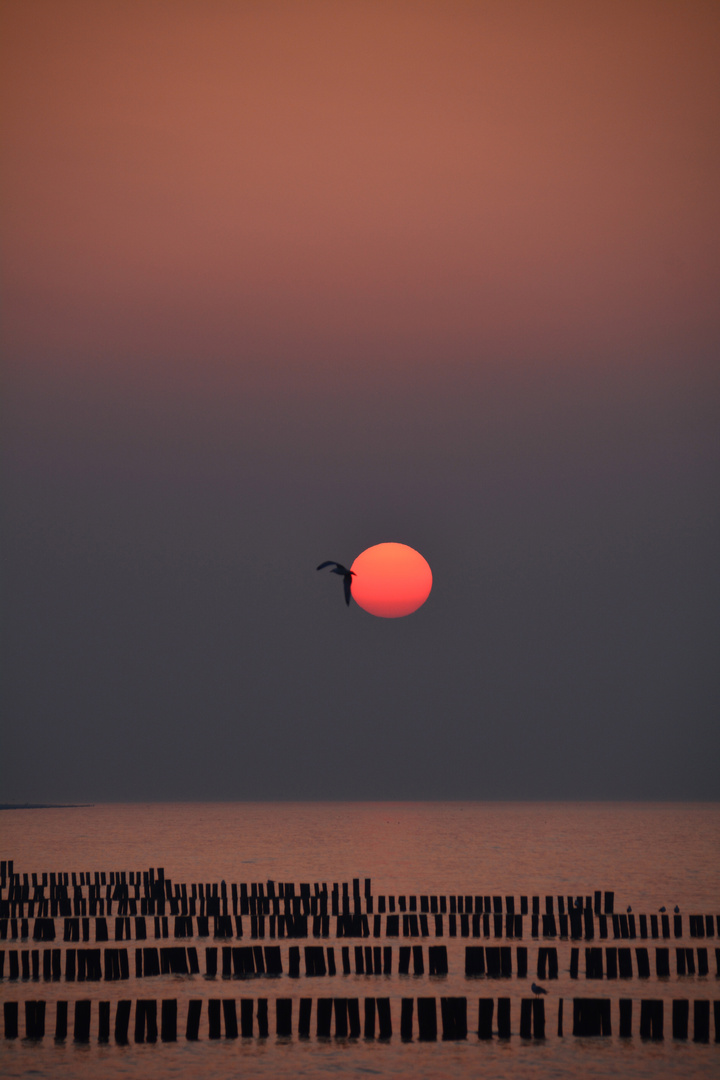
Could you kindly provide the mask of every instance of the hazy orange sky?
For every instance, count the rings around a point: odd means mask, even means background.
[[[718,798],[720,551],[718,432],[720,428],[720,4],[715,0],[332,0],[0,0],[2,305],[7,727],[1,762],[8,801],[88,801],[129,798]],[[386,620],[368,616],[314,571],[325,558],[350,566],[361,550],[386,541],[410,544],[431,564],[434,590],[416,615]]]
[[[666,344],[704,350],[717,333],[720,9],[715,3],[614,0],[399,3],[89,2],[23,0],[3,3],[5,320],[11,362],[113,367],[186,362],[251,373],[252,356],[274,361],[290,349],[301,369],[398,361],[397,346],[415,363],[546,361],[572,350],[575,362],[634,363]]]

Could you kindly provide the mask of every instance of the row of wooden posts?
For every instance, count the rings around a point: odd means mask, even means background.
[[[429,937],[432,931],[435,937],[447,936],[523,939],[525,929],[523,915],[455,914],[448,915],[416,913],[376,915],[355,914],[337,915],[333,925],[329,915],[282,914],[274,915],[250,915],[248,928],[241,914],[228,914],[210,916],[176,914],[173,918],[173,935],[177,938],[208,937],[243,937],[247,928],[252,938],[274,937],[329,937],[333,928],[335,937]],[[683,917],[675,914],[672,934],[668,916],[639,916],[639,927],[633,915],[626,915],[600,916],[596,936],[594,918],[569,920],[567,916],[560,916],[558,925],[554,915],[531,916],[530,936],[573,940],[612,939],[618,940],[683,938]],[[0,939],[47,941],[57,940],[55,919],[49,915],[32,918],[0,917]],[[63,940],[90,940],[91,920],[94,941],[109,941],[108,917],[104,916],[63,916]],[[146,940],[148,935],[146,915],[119,915],[114,916],[114,940]],[[715,916],[690,916],[690,938],[715,938]],[[155,938],[169,937],[169,916],[154,915]]]
[[[283,914],[313,916],[330,912],[333,916],[361,914],[364,900],[366,915],[375,912],[371,878],[365,878],[362,894],[359,877],[352,880],[352,894],[349,883],[316,884],[301,883],[297,889],[294,883],[231,883],[229,895],[227,883],[194,883],[189,886],[170,882],[162,868],[133,872],[75,872],[16,874],[12,860],[1,860],[0,865],[0,918],[11,916],[4,908],[27,904],[49,905],[70,901],[69,888],[73,889],[72,904],[85,900],[83,889],[88,891],[87,903],[96,907],[107,903],[110,916],[112,901],[117,901],[119,915],[136,915],[137,900],[171,905],[171,914],[196,915],[196,900],[208,909],[200,912],[201,918],[229,914],[227,903],[230,895],[234,915],[280,915],[280,900],[285,904]],[[614,912],[614,890],[595,890],[594,894],[576,896],[546,895],[541,915],[541,896],[519,897],[519,913],[513,896],[457,894],[448,896],[418,895],[398,895],[397,906],[400,913],[479,915],[495,917],[496,936],[500,936],[498,917],[505,913],[509,936],[516,936],[514,916],[532,913],[534,931],[542,916],[543,936],[558,936],[555,910],[561,923],[559,936],[582,937],[582,921],[588,937],[588,925],[595,916],[601,919],[600,936],[604,936],[602,920],[612,916],[614,937],[637,937],[635,914]],[[638,915],[640,937],[670,936],[670,917],[662,910],[660,915]],[[712,936],[720,935],[720,915],[689,915],[690,937]],[[396,911],[396,896],[377,896],[377,914]],[[682,937],[682,917],[676,908],[673,918],[674,937]],[[60,914],[88,915],[86,910]],[[147,909],[140,914],[165,914]],[[8,897],[1,895],[7,886]]]
[[[0,978],[58,981],[64,976],[66,981],[124,980],[130,978],[130,958],[128,948],[84,948],[7,950],[7,972],[4,950],[0,950]],[[285,973],[280,946],[205,947],[205,976],[217,976],[219,952],[222,977],[280,976]],[[528,947],[515,947],[515,965],[511,946],[465,946],[465,975],[469,977],[524,978],[528,973]],[[621,978],[650,978],[650,960],[648,948],[636,947],[635,971],[630,947],[584,948],[586,979]],[[192,946],[149,947],[134,949],[134,974],[136,978],[166,974],[200,974],[198,950]],[[341,946],[339,961],[343,975],[393,975],[393,946]],[[707,948],[675,947],[675,974],[709,976]],[[310,976],[336,975],[335,947],[304,946],[305,975]],[[425,950],[422,945],[397,947],[397,974],[406,975],[419,975],[426,974]],[[557,947],[539,947],[537,954],[537,979],[558,979],[559,971]],[[427,946],[427,973],[433,977],[449,974],[447,950],[445,945]],[[671,977],[669,948],[655,948],[655,969],[657,977]],[[291,977],[300,977],[301,952],[298,946],[288,947],[287,974]],[[570,978],[579,978],[580,949],[570,949]],[[715,948],[716,976],[720,978],[720,948]]]
[[[364,997],[362,1024],[359,998],[334,997],[315,1000],[315,1037],[390,1039],[394,1033],[390,998]],[[463,997],[440,997],[440,1024],[438,1028],[438,1002],[434,997],[401,998],[400,1033],[402,1040],[457,1040],[468,1038],[467,998]],[[240,998],[239,1024],[236,999],[208,999],[207,1004],[208,1039],[268,1037],[270,1033],[268,999]],[[178,1000],[168,998],[160,1002],[160,1026],[158,1030],[158,1002],[153,999],[139,999],[135,1001],[133,1042],[175,1042],[178,1037]],[[600,998],[576,998],[572,1000],[572,1032],[576,1037],[612,1036],[612,1000]],[[511,998],[493,998],[479,998],[477,1013],[477,1036],[481,1039],[512,1037]],[[275,1034],[280,1037],[310,1038],[313,1018],[313,998],[300,998],[297,1027],[294,1033],[292,997],[275,999]],[[520,1003],[520,1038],[546,1039],[545,1001],[541,998],[523,998]],[[639,1031],[641,1038],[664,1039],[664,1002],[660,999],[641,1000]],[[46,1032],[46,1002],[30,1000],[24,1002],[26,1039],[42,1040]],[[90,1042],[92,1002],[87,999],[74,1001],[73,1038],[76,1043]],[[689,1038],[690,1000],[678,998],[671,1003],[672,1038],[684,1040]],[[693,1041],[710,1041],[710,1000],[693,1001]],[[115,1004],[114,1041],[125,1045],[130,1039],[131,1000],[120,1000]],[[185,1039],[199,1040],[203,999],[189,1000],[185,1026]],[[628,1038],[633,1034],[633,999],[621,999],[618,1003],[619,1037]],[[19,1002],[4,1002],[4,1037],[11,1040],[19,1036]],[[111,1041],[111,1001],[98,1002],[97,1041]],[[60,1042],[68,1037],[68,1001],[55,1003],[55,1039]],[[715,1042],[720,1042],[720,1001],[713,1001]],[[564,1036],[563,999],[558,1000],[557,1035]]]
[[[162,868],[133,872],[73,872],[15,873],[13,860],[0,860],[0,891],[7,889],[9,902],[25,902],[69,897],[70,887],[74,897],[82,896],[82,890],[87,888],[90,898],[99,899],[103,888],[107,899],[130,898],[130,888],[134,890],[134,898],[157,899],[162,896],[166,901],[189,896],[186,883],[173,885]],[[309,901],[314,897],[321,902],[328,899],[333,906],[349,908],[344,902],[352,897],[353,902],[373,902],[372,880],[365,877],[362,894],[358,877],[351,883],[333,883],[329,890],[327,883],[300,884],[269,881],[258,883],[231,883],[229,895],[227,883],[191,883],[189,895],[193,898],[228,898],[258,901],[293,898]],[[448,896],[420,895],[420,911],[429,912],[465,912],[512,913],[516,911],[515,896],[455,894]],[[592,896],[557,896],[558,913],[564,913],[567,899],[568,910],[591,908],[598,914],[613,914],[615,892],[596,890]],[[401,912],[418,910],[418,895],[397,895],[397,905]],[[378,896],[378,912],[386,911],[395,912],[395,896]],[[554,896],[545,896],[545,910],[548,915],[554,911]],[[529,910],[528,896],[520,896],[520,913],[527,914]],[[533,913],[540,913],[540,896],[530,898]]]

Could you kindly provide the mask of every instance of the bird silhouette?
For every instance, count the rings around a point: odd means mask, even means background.
[[[545,988],[533,982],[531,985],[531,990],[535,996],[545,995],[549,992]]]
[[[321,563],[316,569],[319,571],[326,567],[331,566],[335,568],[331,572],[343,577],[344,591],[346,605],[350,606],[351,594],[351,583],[352,576],[356,576],[354,571],[348,569],[340,563],[331,560]]]
[[[629,905],[628,904],[627,911],[628,913],[632,912],[632,907]]]
[[[665,913],[666,912],[666,908],[665,906],[661,906],[659,909],[659,910],[661,913]]]
[[[678,905],[677,904],[674,908],[674,913],[676,913],[676,914],[680,912],[680,909]]]

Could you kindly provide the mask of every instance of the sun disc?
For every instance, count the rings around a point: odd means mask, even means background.
[[[354,574],[351,589],[353,598],[360,607],[374,615],[386,618],[396,618],[411,614],[424,604],[432,589],[432,574],[429,564],[419,552],[404,544],[389,542],[376,545],[365,550],[354,561],[351,568]]]

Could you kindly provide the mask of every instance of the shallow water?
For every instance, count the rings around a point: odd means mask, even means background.
[[[683,997],[692,1000],[720,998],[714,951],[720,940],[640,941],[596,944],[664,945],[707,946],[711,958],[709,976],[676,976],[673,958],[670,979],[647,979],[585,981],[582,941],[579,980],[569,978],[570,942],[557,940],[560,976],[546,985],[547,1040],[519,1039],[520,999],[529,996],[542,939],[532,940],[527,916],[522,944],[528,948],[528,979],[467,979],[464,974],[464,946],[486,941],[444,936],[450,966],[448,976],[399,976],[395,962],[392,976],[342,975],[334,926],[325,945],[335,946],[339,972],[335,977],[230,979],[170,975],[111,983],[8,981],[7,961],[0,991],[3,1000],[41,999],[48,1002],[47,1030],[42,1042],[0,1040],[0,1072],[6,1077],[195,1077],[259,1076],[390,1075],[397,1077],[549,1076],[714,1077],[720,1068],[720,1044],[699,1045],[671,1039],[670,1000]],[[720,914],[720,804],[508,803],[132,804],[0,813],[0,859],[13,858],[15,873],[143,871],[160,865],[173,883],[325,882],[329,885],[371,877],[373,895],[493,895],[521,897],[544,896],[588,896],[598,889],[615,891],[615,911],[653,912],[679,904],[688,935],[688,913]],[[292,997],[295,1032],[299,997],[391,997],[394,1035],[390,1041],[315,1038],[304,1040],[274,1036],[274,998]],[[97,1044],[97,1002],[120,998],[178,998],[178,1043],[118,1046]],[[198,1044],[184,1041],[184,1020],[189,998],[268,997],[270,1008],[270,1038],[208,1041],[206,1006]],[[469,1036],[465,1042],[427,1043],[399,1039],[402,997],[467,997]],[[613,1036],[586,1040],[572,1036],[572,997],[611,997]],[[90,1044],[54,1043],[54,1001],[69,1000],[71,1033],[73,1000],[82,996],[94,1001]],[[478,997],[511,997],[512,1039],[479,1041],[476,1036]],[[638,1038],[640,998],[665,999],[665,1040],[656,1044]],[[617,1034],[617,998],[635,999],[634,1038],[622,1041]],[[368,944],[393,946],[436,943],[431,918],[429,939],[368,939]],[[565,1001],[565,1038],[556,1036],[558,1000]],[[315,944],[312,939],[280,942],[285,974],[290,944]],[[3,941],[5,950],[44,946],[30,941]],[[202,958],[205,946],[224,943],[195,938],[180,943],[196,946]],[[56,919],[57,945],[62,947],[62,919]],[[128,942],[132,974],[135,941]]]

